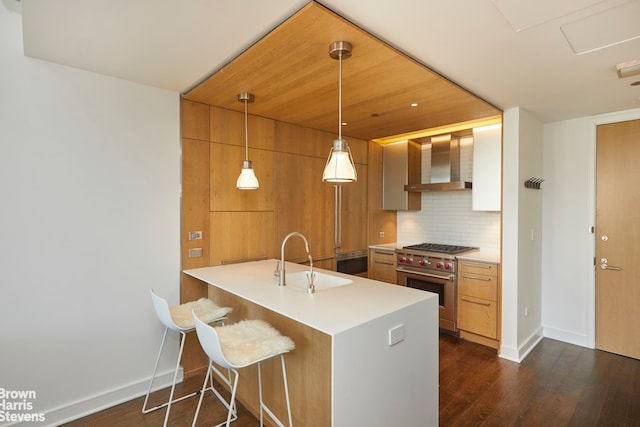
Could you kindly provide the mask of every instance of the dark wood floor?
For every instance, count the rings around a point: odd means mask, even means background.
[[[440,426],[640,426],[640,361],[600,351],[587,349],[545,338],[521,364],[498,358],[495,350],[471,343],[443,334],[440,339]],[[141,414],[142,397],[67,424],[71,427],[80,426],[104,427],[109,426],[161,426],[166,412],[161,410],[145,415]],[[177,403],[171,410],[170,426],[190,426],[197,402],[196,398]],[[212,425],[226,416],[221,405],[208,392],[197,425]],[[242,408],[239,418],[233,425],[237,427],[255,426],[260,423]],[[201,377],[184,381],[179,391],[200,389]],[[157,392],[154,398],[160,399],[169,392]]]

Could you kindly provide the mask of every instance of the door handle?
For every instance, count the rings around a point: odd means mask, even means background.
[[[613,267],[603,263],[601,266],[602,269],[605,270],[621,271],[623,269],[619,267]]]

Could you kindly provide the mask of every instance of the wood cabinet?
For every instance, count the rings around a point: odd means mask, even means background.
[[[500,336],[500,293],[499,264],[477,261],[459,260],[458,265],[458,288],[457,307],[458,313],[457,322],[461,338],[498,348]]]
[[[395,284],[397,283],[397,276],[396,271],[397,261],[395,252],[392,248],[387,249],[379,248],[369,248],[368,267],[368,278]]]
[[[368,142],[355,139],[349,139],[358,175],[358,182],[340,184],[341,191],[336,190],[336,184],[322,181],[322,176],[331,144],[335,136],[329,133],[280,122],[276,122],[275,129],[276,168],[275,177],[275,230],[274,251],[279,257],[282,239],[291,231],[299,231],[307,237],[315,265],[335,270],[335,253],[367,249],[367,183],[368,179],[367,162]],[[307,258],[302,240],[296,238],[287,243],[285,250],[285,259],[295,262],[304,262]],[[337,219],[341,224],[341,232],[340,239],[336,239]],[[340,215],[336,215],[336,206],[341,206]],[[340,241],[339,248],[336,240]],[[340,202],[336,199],[341,196]]]
[[[367,249],[368,141],[348,138],[358,173],[358,182],[342,184],[342,248],[335,248],[334,185],[322,181],[322,174],[331,145],[336,136],[330,133],[285,123],[262,117],[248,115],[248,154],[260,184],[259,190],[239,191],[235,185],[245,155],[245,137],[244,114],[214,106],[183,100],[181,105],[182,137],[182,269],[233,263],[260,258],[279,258],[283,238],[292,231],[302,232],[308,240],[315,267],[336,270],[336,251],[350,251]],[[187,376],[205,369],[206,359],[195,337],[188,339],[182,363]],[[294,238],[287,244],[285,258],[291,261],[305,264],[308,260],[302,239]],[[206,289],[191,282],[182,282],[181,302],[192,301],[206,294]],[[192,241],[191,232],[201,232]]]
[[[276,172],[275,232],[274,247],[273,252],[279,257],[282,243],[285,236],[291,232],[296,231],[301,233],[308,239],[311,253],[314,258],[323,259],[334,257],[334,217],[333,212],[334,198],[333,187],[321,181],[325,161],[321,158],[284,153],[276,153],[276,161],[279,166]],[[294,238],[288,241],[285,250],[285,259],[295,262],[304,262],[307,258],[306,251],[302,239]]]
[[[354,183],[348,183],[340,184],[341,189],[340,216],[341,226],[340,247],[336,248],[336,252],[346,252],[364,250],[367,248],[367,198],[368,178],[367,165],[357,164],[358,181]]]

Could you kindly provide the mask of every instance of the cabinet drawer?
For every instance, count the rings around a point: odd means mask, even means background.
[[[395,251],[388,251],[371,249],[369,253],[369,270],[368,277],[372,279],[384,281],[395,284],[397,280],[396,269],[396,256]]]
[[[489,276],[464,272],[458,274],[458,293],[462,295],[494,301],[497,301],[497,278],[494,276]]]
[[[490,276],[497,277],[498,264],[462,260],[458,262],[458,273],[468,273],[476,275],[485,275]]]
[[[496,302],[463,295],[458,295],[458,328],[467,331],[493,339],[497,339],[497,317]]]

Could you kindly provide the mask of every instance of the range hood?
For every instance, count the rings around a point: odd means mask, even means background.
[[[460,148],[459,139],[455,138],[452,139],[451,134],[431,137],[431,183],[411,184],[405,185],[405,191],[414,192],[456,191],[467,190],[471,190],[472,186],[472,182],[460,180]]]

